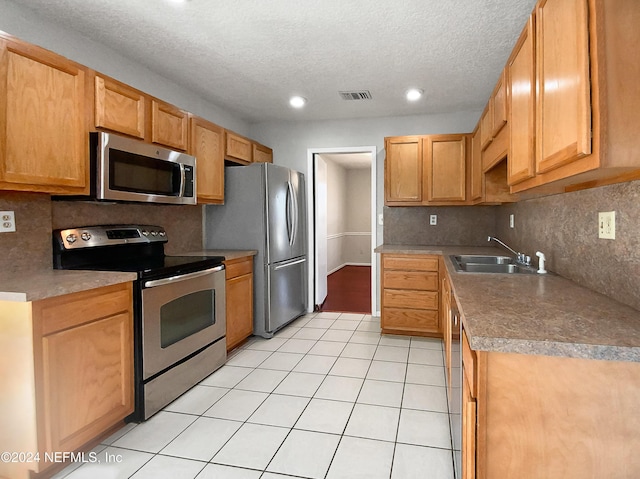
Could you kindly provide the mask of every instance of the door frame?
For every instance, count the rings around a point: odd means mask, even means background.
[[[377,148],[372,146],[356,147],[312,148],[307,149],[307,176],[310,180],[307,188],[308,230],[308,251],[316,255],[315,244],[315,198],[314,191],[315,187],[314,154],[367,153],[371,154],[371,312],[374,317],[378,309],[377,286],[377,256],[374,250],[377,245],[377,211],[376,207],[377,187]],[[309,277],[308,311],[313,312],[315,297],[315,261],[309,261]]]

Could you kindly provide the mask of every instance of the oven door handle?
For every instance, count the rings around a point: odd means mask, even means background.
[[[216,267],[201,271],[180,275],[178,275],[166,278],[155,280],[146,281],[142,287],[149,288],[156,287],[165,285],[169,284],[173,284],[178,282],[197,278],[215,272],[221,271],[225,269],[225,265],[221,265]]]

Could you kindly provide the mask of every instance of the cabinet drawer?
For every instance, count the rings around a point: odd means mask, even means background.
[[[130,282],[117,285],[81,292],[56,297],[40,301],[34,302],[34,315],[39,314],[42,326],[41,334],[44,336],[55,332],[127,311],[132,310],[132,287]]]
[[[247,274],[252,273],[253,271],[253,263],[252,258],[241,258],[243,259],[233,260],[227,263],[225,260],[226,274],[226,280],[230,279]]]
[[[384,292],[383,303],[385,308],[406,308],[432,310],[438,310],[438,293],[434,291],[397,290],[385,289]]]
[[[384,271],[383,276],[383,284],[384,288],[397,289],[415,290],[438,291],[438,272],[402,271]]]
[[[468,380],[471,396],[476,399],[477,396],[477,385],[476,362],[476,357],[475,352],[471,349],[465,332],[463,330],[462,339],[462,355],[464,372],[465,376]]]
[[[438,256],[430,255],[383,255],[383,265],[384,269],[408,270],[419,271],[438,271]]]
[[[385,308],[383,313],[382,326],[383,329],[388,329],[412,331],[423,332],[438,332],[438,310],[432,310],[403,309],[397,308]]]

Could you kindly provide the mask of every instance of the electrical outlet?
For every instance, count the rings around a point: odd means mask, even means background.
[[[510,214],[509,219],[509,226],[510,228],[514,228],[514,214]]]
[[[0,211],[0,233],[7,232],[16,232],[15,215],[14,211]]]
[[[378,217],[378,225],[383,225],[383,214],[379,214]]]
[[[599,238],[608,239],[615,239],[615,210],[610,212],[599,212],[598,224],[599,226]]]
[[[437,215],[430,215],[430,225],[437,225]]]

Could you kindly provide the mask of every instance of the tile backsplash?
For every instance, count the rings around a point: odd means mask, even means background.
[[[452,245],[483,246],[487,244],[486,236],[495,234],[496,206],[459,207],[455,206],[425,207],[385,207],[383,232],[385,244],[393,244],[404,245],[408,244],[431,245]],[[437,225],[429,225],[430,215],[437,215]]]
[[[640,310],[640,181],[630,182],[523,201],[515,204],[499,206],[496,218],[497,236],[515,249],[532,256],[536,265],[535,251],[542,251],[547,256],[547,268],[582,285]],[[616,240],[598,239],[598,212],[615,211]],[[515,214],[515,228],[509,228],[509,214]]]

